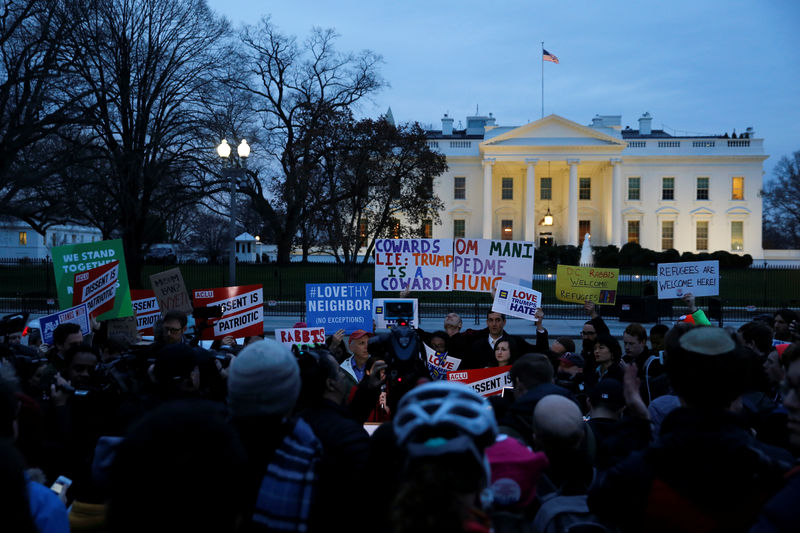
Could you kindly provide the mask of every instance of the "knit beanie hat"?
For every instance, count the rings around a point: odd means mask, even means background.
[[[286,415],[291,411],[299,396],[301,383],[298,363],[288,347],[270,338],[250,344],[241,350],[230,366],[228,374],[228,400],[231,411],[234,416]]]

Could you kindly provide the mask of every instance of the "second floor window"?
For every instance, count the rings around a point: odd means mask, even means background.
[[[591,178],[579,178],[579,200],[591,200]]]
[[[502,183],[501,200],[513,200],[513,178],[508,177],[504,177],[502,179]]]
[[[674,177],[663,177],[662,180],[662,200],[674,200]]]
[[[462,200],[466,198],[466,189],[465,185],[466,177],[454,177],[454,199],[458,200]]]
[[[732,189],[731,200],[744,200],[744,177],[732,177]]]
[[[640,177],[628,177],[628,200],[636,201],[640,200]]]
[[[697,177],[697,191],[696,200],[709,200],[709,177]]]
[[[552,200],[552,177],[544,177],[540,179],[540,200]]]

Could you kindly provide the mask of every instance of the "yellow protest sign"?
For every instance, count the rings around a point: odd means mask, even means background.
[[[591,301],[599,305],[615,305],[619,273],[619,269],[608,268],[581,267],[565,265],[558,265],[557,269],[556,292],[556,298],[562,301],[580,303]]]

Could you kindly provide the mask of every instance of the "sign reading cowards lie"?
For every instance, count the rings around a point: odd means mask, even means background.
[[[456,239],[454,243],[453,258],[453,276],[452,289],[458,291],[487,292],[491,293],[494,286],[501,279],[514,283],[531,280],[533,272],[534,250],[534,243],[521,241],[492,240],[480,239]]]
[[[619,270],[611,268],[580,267],[565,265],[558,265],[557,269],[556,290],[556,298],[562,301],[578,303],[593,302],[599,305],[615,305],[616,295],[619,276]]]
[[[323,327],[328,331],[335,331],[343,328],[348,335],[359,328],[372,332],[372,285],[368,283],[335,283],[333,284],[306,284],[306,313],[308,327]]]
[[[375,244],[375,289],[383,291],[401,291],[407,289],[413,291],[449,291],[452,277],[453,239],[376,239]]]
[[[692,293],[695,297],[719,295],[719,262],[715,260],[704,261],[658,264],[658,299],[665,299],[681,298],[685,293]]]
[[[64,309],[73,306],[73,285],[76,273],[83,272],[119,260],[118,280],[119,284],[113,306],[110,311],[104,313],[97,318],[101,320],[130,316],[133,315],[129,290],[128,279],[124,258],[122,239],[110,240],[61,246],[52,248],[51,252],[60,308]]]

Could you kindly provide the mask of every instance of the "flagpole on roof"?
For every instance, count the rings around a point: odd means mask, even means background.
[[[541,91],[541,119],[544,115],[544,52],[543,41],[541,42],[542,48],[542,52],[540,56],[542,73],[541,74],[541,82],[542,86]]]

